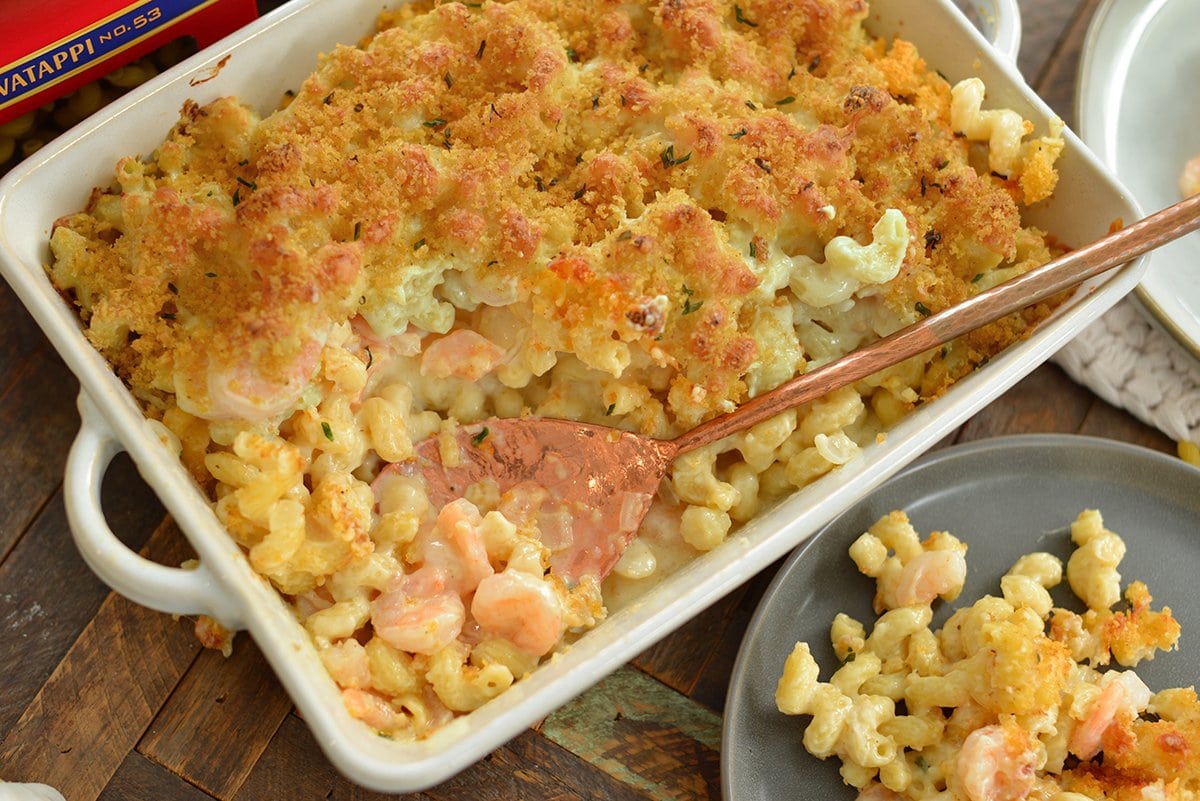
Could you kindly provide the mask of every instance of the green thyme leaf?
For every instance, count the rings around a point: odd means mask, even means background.
[[[327,440],[334,441],[334,435],[331,427],[329,423],[325,421],[322,421],[321,425],[323,433]]]
[[[917,312],[922,315],[927,317],[932,314],[931,310],[922,303],[921,301],[916,302],[914,307]]]
[[[490,432],[489,428],[485,426],[476,435],[471,438],[472,445],[477,446],[481,445],[483,441],[487,438]]]
[[[750,27],[757,27],[758,24],[745,17],[743,11],[739,5],[734,5],[735,14],[735,18],[738,23],[744,24]]]

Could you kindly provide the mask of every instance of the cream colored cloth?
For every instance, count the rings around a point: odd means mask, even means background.
[[[1186,439],[1200,443],[1200,362],[1173,339],[1152,325],[1142,314],[1133,300],[1125,299],[1082,332],[1053,358],[1074,380],[1088,387],[1109,403],[1125,409],[1144,422],[1157,428],[1175,441]]]

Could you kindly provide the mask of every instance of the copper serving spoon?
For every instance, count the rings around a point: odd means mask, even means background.
[[[712,419],[671,440],[653,439],[610,427],[539,417],[492,419],[459,427],[452,443],[440,442],[437,435],[417,444],[415,461],[390,465],[387,469],[424,478],[430,499],[437,507],[463,496],[469,486],[488,478],[503,491],[527,489],[530,504],[553,512],[538,519],[553,523],[542,527],[542,539],[552,551],[551,565],[556,573],[572,583],[589,574],[601,579],[612,570],[641,523],[670,463],[680,455],[746,429],[796,405],[805,403],[1079,284],[1200,227],[1200,196],[1194,196],[1095,242],[924,319],[870,345],[787,382],[728,413]],[[447,443],[452,454],[444,465],[441,454]]]

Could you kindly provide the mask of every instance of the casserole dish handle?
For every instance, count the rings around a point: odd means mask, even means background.
[[[983,33],[997,51],[1002,54],[1010,61],[1015,64],[1018,58],[1022,33],[1021,18],[1018,0],[969,0],[969,4],[977,15]]]
[[[68,456],[63,488],[68,521],[77,547],[88,566],[109,586],[132,601],[158,611],[180,615],[208,615],[230,629],[242,628],[240,617],[204,564],[192,570],[164,566],[135,553],[117,538],[107,523],[102,509],[100,493],[103,476],[114,457],[124,449],[86,392],[81,392],[78,401],[81,417],[81,427]]]

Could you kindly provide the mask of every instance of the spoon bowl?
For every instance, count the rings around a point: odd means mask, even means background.
[[[472,485],[491,481],[501,493],[515,493],[523,511],[536,516],[543,543],[551,550],[551,570],[573,584],[589,574],[600,581],[609,574],[636,533],[671,462],[681,454],[742,431],[796,405],[808,402],[1079,284],[1200,227],[1200,198],[1199,194],[920,321],[744,403],[738,409],[705,422],[672,440],[653,439],[610,427],[542,417],[490,419],[431,437],[417,445],[415,458],[384,469],[424,479],[429,500],[438,507],[464,496]]]

